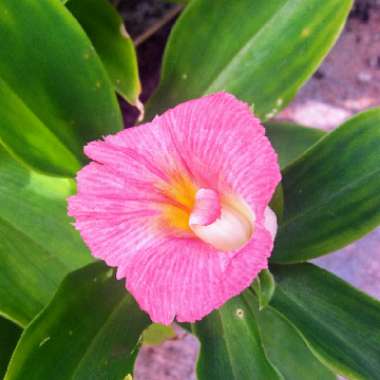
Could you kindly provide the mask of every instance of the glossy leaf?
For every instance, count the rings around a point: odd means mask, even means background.
[[[285,380],[302,380],[309,379],[311,375],[313,380],[336,380],[336,376],[319,361],[312,353],[297,330],[287,321],[287,319],[270,306],[263,310],[259,311],[257,302],[252,298],[250,304],[254,313],[259,329],[264,349],[269,359],[276,367],[282,375]]]
[[[288,266],[276,266],[273,270],[277,286],[271,305],[284,315],[303,335],[307,343],[323,362],[336,372],[351,379],[375,380],[379,378],[380,368],[380,303],[350,286],[330,273],[311,264],[301,264]]]
[[[54,372],[54,380],[122,379],[132,372],[135,359],[139,348],[142,331],[151,323],[147,315],[140,310],[135,302],[125,289],[123,281],[115,281],[113,271],[101,263],[94,263],[67,276],[51,303],[34,319],[24,332],[13,356],[5,380],[28,379],[32,380],[49,379]]]
[[[21,333],[21,329],[17,326],[11,322],[7,320],[0,317],[0,378],[3,378],[7,368],[10,358],[19,338]]]
[[[254,0],[193,0],[186,8],[174,27],[165,52],[159,89],[148,105],[148,119],[181,101],[218,91],[228,91],[253,105],[256,113],[262,119],[270,118],[290,101],[300,87],[316,69],[338,37],[352,4],[352,0],[307,0],[270,0],[266,1]]]
[[[266,133],[278,155],[281,168],[284,168],[297,158],[321,138],[326,135],[326,132],[318,129],[300,126],[296,124],[284,122],[270,122],[265,124]]]
[[[104,69],[89,40],[75,19],[58,0],[25,0],[21,1],[3,0],[0,6],[0,116],[2,123],[0,130],[0,142],[18,158],[38,169],[56,175],[74,175],[80,165],[78,161],[86,162],[82,151],[84,143],[122,128],[121,116],[112,86]]]
[[[269,270],[262,270],[259,275],[251,285],[257,296],[260,310],[261,310],[267,307],[274,293],[275,289],[275,282],[273,277]]]
[[[54,133],[43,124],[40,120],[0,77],[0,144],[4,145],[15,157],[25,157],[29,166],[36,167],[46,172],[55,173],[66,175],[72,174],[79,170],[81,166],[79,159],[70,150]],[[40,150],[41,141],[45,144],[44,148]]]
[[[230,300],[223,306],[206,317],[201,321],[192,325],[193,333],[199,338],[201,345],[197,368],[198,380],[214,380],[227,379],[231,380],[254,379],[277,380],[283,378],[269,362],[264,352],[254,316],[243,296],[239,296]],[[252,291],[247,291],[247,297],[253,297]]]
[[[361,237],[380,224],[380,109],[374,109],[358,115],[324,138],[284,171],[282,180],[285,202],[284,219],[278,231],[272,262],[298,262],[325,254],[338,249]]]
[[[272,121],[265,124],[266,133],[278,155],[279,162],[282,169],[292,162],[326,134],[326,132],[314,128],[304,127],[296,124],[285,122],[278,122]],[[278,222],[282,222],[283,212],[283,191],[281,183],[277,188],[275,193],[273,196],[270,206],[276,214]]]
[[[16,161],[0,147],[0,301],[0,315],[4,315],[21,326],[26,325],[50,299],[63,277],[70,271],[90,262],[91,258],[79,235],[71,225],[67,212],[66,197],[73,193],[75,186],[73,180],[47,176],[29,170]]]
[[[141,89],[138,73],[137,58],[133,42],[125,28],[122,19],[108,0],[68,0],[67,7],[80,23],[91,40],[104,65],[115,88],[127,101],[134,105],[139,104],[139,97]]]

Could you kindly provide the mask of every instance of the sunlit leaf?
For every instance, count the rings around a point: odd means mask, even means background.
[[[85,162],[83,147],[86,142],[100,137],[105,134],[117,131],[122,128],[121,115],[113,89],[107,74],[90,41],[73,16],[58,0],[25,0],[21,1],[3,0],[0,6],[0,142],[16,157],[37,169],[51,174],[67,176],[74,175],[80,166],[80,162]]]
[[[173,29],[165,53],[159,88],[148,105],[147,115],[148,119],[172,106],[185,100],[218,91],[229,91],[239,98],[253,105],[256,113],[261,119],[269,119],[289,102],[303,83],[312,75],[336,40],[343,26],[352,4],[352,0],[265,0],[192,0],[185,9]]]
[[[0,146],[0,301],[0,315],[4,315],[22,326],[26,325],[41,309],[51,298],[63,277],[70,271],[90,262],[91,258],[79,235],[71,225],[71,221],[67,214],[66,198],[74,192],[75,186],[73,180],[43,175],[28,169],[20,164],[11,157]]]

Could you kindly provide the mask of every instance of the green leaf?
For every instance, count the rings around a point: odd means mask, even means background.
[[[74,174],[85,160],[82,150],[84,144],[105,134],[117,131],[122,128],[121,114],[111,84],[102,64],[89,40],[75,19],[58,0],[26,0],[20,1],[2,0],[0,10],[0,142],[16,157],[39,170],[55,175],[69,176]]]
[[[374,380],[379,378],[380,368],[380,303],[341,280],[330,273],[311,264],[301,264],[288,266],[275,266],[272,272],[275,277],[277,286],[271,305],[288,318],[303,335],[307,343],[323,363],[328,366],[335,372],[352,379]]]
[[[54,373],[54,380],[121,379],[132,372],[135,359],[139,348],[142,331],[151,323],[147,315],[140,310],[132,297],[126,291],[123,282],[114,280],[113,270],[100,263],[94,263],[67,276],[51,303],[34,319],[24,332],[13,356],[5,380],[27,379],[34,380],[49,379]]]
[[[283,168],[297,158],[311,146],[324,136],[326,133],[317,129],[300,126],[299,125],[285,122],[270,122],[265,125],[267,135],[277,153],[281,168]],[[275,193],[272,198],[270,206],[276,214],[278,222],[282,222],[283,212],[283,202],[284,204],[282,184],[280,184],[277,188]]]
[[[152,323],[143,333],[143,345],[159,345],[167,340],[172,339],[176,337],[176,333],[173,327],[155,323]]]
[[[8,149],[13,156],[20,157],[27,157],[29,166],[36,167],[46,172],[68,175],[74,173],[80,169],[81,165],[78,159],[51,130],[47,128],[40,120],[0,77],[0,143]],[[39,149],[42,141],[45,145],[44,149]]]
[[[276,188],[276,189],[273,195],[270,203],[269,206],[274,212],[276,215],[278,224],[282,219],[283,215],[284,203],[283,193],[282,184],[280,183]]]
[[[141,91],[141,87],[138,72],[137,58],[133,42],[125,28],[122,19],[113,7],[108,0],[68,0],[67,7],[78,20],[92,42],[103,63],[116,90],[130,103],[135,105],[139,105],[139,96]]]
[[[266,133],[278,155],[281,168],[284,168],[297,158],[321,138],[326,135],[326,132],[313,128],[300,126],[296,124],[284,122],[270,122],[265,125],[266,129]]]
[[[273,277],[269,270],[263,269],[259,275],[251,285],[257,296],[259,303],[260,311],[268,306],[273,295],[275,290],[275,282]]]
[[[0,317],[0,378],[3,378],[7,368],[10,358],[19,338],[21,333],[21,329],[17,326],[11,322],[7,320]]]
[[[270,118],[290,101],[300,87],[314,72],[336,40],[343,26],[353,0],[266,0],[241,0],[237,2],[228,0],[193,0],[186,8],[175,25],[168,42],[164,58],[159,89],[148,105],[147,116],[151,117],[182,101],[218,91],[229,91],[239,98],[253,105],[257,115],[264,119]]]
[[[285,380],[301,380],[310,379],[312,374],[312,380],[336,380],[336,376],[329,370],[321,364],[321,363],[312,353],[297,330],[291,325],[287,319],[270,306],[263,310],[259,311],[257,302],[250,302],[258,325],[265,352],[270,360],[282,374]]]
[[[325,254],[338,249],[361,237],[380,224],[380,112],[380,108],[365,112],[353,118],[321,140],[283,172],[283,186],[285,202],[284,218],[278,232],[272,261],[281,263],[298,262]]]
[[[219,309],[210,314],[201,321],[192,325],[193,333],[199,338],[201,345],[197,368],[197,372],[199,380],[214,380],[227,379],[231,380],[254,379],[277,380],[283,378],[271,364],[265,355],[254,316],[244,297],[245,296],[239,296],[230,300]],[[253,297],[252,291],[246,291],[245,297]]]
[[[68,272],[86,264],[91,260],[90,256],[79,235],[70,224],[70,219],[67,215],[67,210],[66,198],[74,192],[75,185],[72,180],[63,178],[51,177],[34,172],[26,168],[12,158],[0,146],[0,301],[0,315],[4,315],[23,327],[31,320],[50,299],[62,279]]]

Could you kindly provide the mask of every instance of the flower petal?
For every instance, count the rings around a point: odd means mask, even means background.
[[[273,237],[266,221],[270,220],[265,210],[280,179],[280,173],[276,155],[264,133],[264,129],[253,116],[248,106],[228,94],[219,93],[181,104],[149,123],[126,130],[87,145],[84,152],[94,161],[80,171],[77,178],[79,193],[69,199],[69,214],[77,219],[75,225],[95,257],[105,260],[108,265],[117,267],[117,278],[126,278],[126,286],[155,322],[170,323],[177,316],[178,321],[194,321],[200,319],[248,286],[257,274],[267,266],[267,261],[272,249]],[[193,209],[192,221],[206,226],[218,219],[221,211],[216,194],[223,196],[223,200],[239,198],[246,202],[255,217],[252,237],[241,249],[223,252],[197,238],[190,230],[182,235],[164,225],[167,221],[177,228],[187,225]],[[213,189],[205,193],[199,189]],[[200,199],[194,199],[198,191]]]
[[[194,322],[201,319],[213,310],[219,307],[228,299],[240,293],[248,286],[261,270],[267,268],[267,260],[272,248],[272,241],[269,233],[261,227],[257,232],[254,239],[234,256],[222,252],[217,253],[210,247],[196,240],[178,240],[174,241],[169,239],[161,241],[160,245],[139,253],[125,272],[127,289],[134,295],[141,308],[147,311],[154,322],[166,324],[170,324],[176,316],[179,322]]]
[[[263,214],[266,206],[270,200],[276,185],[281,178],[277,160],[277,156],[269,141],[265,136],[265,131],[258,119],[254,118],[248,104],[236,100],[234,96],[224,93],[218,93],[183,103],[163,114],[157,121],[164,128],[168,130],[173,142],[192,177],[204,188],[215,188],[215,183],[219,185],[218,189],[221,194],[226,188],[238,195],[247,202],[258,218]]]

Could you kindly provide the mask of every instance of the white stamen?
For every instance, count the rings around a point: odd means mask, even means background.
[[[222,204],[221,213],[220,217],[213,223],[208,225],[200,225],[190,224],[190,227],[196,236],[205,242],[222,251],[233,251],[239,249],[249,241],[253,233],[255,217],[253,213],[246,204],[241,204],[239,201],[239,207],[235,207],[231,204]]]

